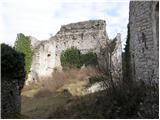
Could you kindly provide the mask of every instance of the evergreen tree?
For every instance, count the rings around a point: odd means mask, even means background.
[[[129,41],[130,43],[130,28],[128,23],[127,27],[128,29],[127,34],[127,38],[125,48],[124,47],[125,52],[123,54],[122,52],[123,62],[122,60],[123,64],[123,76],[124,80],[129,81],[131,80],[131,73],[130,58],[130,51],[129,50],[130,46]]]

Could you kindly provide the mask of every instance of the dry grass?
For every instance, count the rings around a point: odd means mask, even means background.
[[[76,69],[76,68],[68,70],[68,71],[63,72],[63,71],[60,72],[56,71],[58,72],[53,72],[52,76],[50,77],[41,77],[40,81],[37,82],[39,83],[34,83],[24,87],[22,91],[22,92],[27,91],[34,89],[43,89],[48,90],[52,92],[54,92],[62,87],[67,84],[74,84],[72,83],[78,84],[75,82],[80,81],[87,81],[89,77],[96,76],[101,74],[99,70],[98,69],[94,67],[89,66],[81,69]]]
[[[43,119],[48,118],[49,114],[51,111],[55,111],[56,108],[57,110],[57,107],[64,106],[67,104],[68,99],[72,98],[70,97],[72,96],[64,96],[63,94],[57,93],[53,93],[49,94],[42,97],[42,95],[44,95],[44,94],[49,91],[45,91],[45,93],[43,92],[41,92],[38,96],[38,98],[36,94],[34,97],[28,97],[22,96],[22,103],[21,110],[21,114],[27,116],[32,119]],[[24,118],[26,118],[25,116]]]
[[[34,96],[36,98],[41,98],[49,96],[53,93],[51,92],[47,89],[42,89],[38,91]]]
[[[32,90],[35,89],[39,89],[41,87],[37,84],[33,83],[32,84],[26,85],[25,84],[22,90],[22,93],[26,91]]]
[[[155,119],[159,118],[159,94],[158,85],[156,86],[151,86],[139,81],[138,82],[134,81],[130,84],[128,84],[123,82],[121,82],[114,88],[109,88],[104,91],[96,92],[98,93],[89,94],[79,97],[79,99],[76,99],[63,107],[59,107],[54,111],[52,112],[48,118],[53,119],[105,119]]]
[[[65,85],[56,91],[60,92],[67,91],[73,96],[82,96],[87,94],[87,91],[86,86],[88,85],[88,81],[75,81],[67,85]]]
[[[96,68],[90,67],[86,67],[88,68],[78,69],[71,69],[67,71],[63,72],[54,72],[52,75],[52,77],[47,77],[41,78],[41,80],[36,83],[25,86],[24,87],[22,91],[22,114],[30,117],[31,118],[48,118],[53,111],[57,110],[57,108],[61,107],[63,108],[72,101],[74,101],[75,96],[81,96],[85,95],[85,89],[88,82],[88,78],[94,76],[99,75],[100,73]]]
[[[55,78],[53,77],[46,77],[41,79],[37,84],[39,84],[39,87],[40,85],[42,89],[46,89],[52,92],[56,91],[58,89],[63,86],[63,85],[68,83],[69,82],[65,79],[63,79],[65,76],[64,77],[62,72],[61,75],[59,75],[60,77],[59,78],[59,79],[53,79]],[[59,72],[58,74],[61,74]],[[58,76],[58,75],[56,77],[58,78]]]

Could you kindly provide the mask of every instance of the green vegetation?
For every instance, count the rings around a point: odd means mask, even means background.
[[[81,55],[80,51],[76,48],[73,47],[66,50],[67,51],[62,51],[61,56],[60,60],[61,58],[61,63],[63,67],[70,67],[68,68],[73,67],[81,68],[80,67],[82,66],[81,59]]]
[[[81,56],[81,62],[87,66],[90,65],[97,65],[97,57],[96,53],[90,52],[89,53],[83,54]]]
[[[80,68],[83,64],[87,66],[90,65],[96,65],[97,63],[97,57],[96,53],[90,52],[86,54],[82,54],[79,52],[81,51],[76,48],[73,47],[68,49],[67,50],[62,52],[61,55],[60,60],[61,58],[61,63],[64,69],[65,68],[71,68],[73,67]]]
[[[124,50],[126,51],[122,53],[122,62],[123,66],[122,64],[123,68],[122,67],[123,70],[123,76],[124,78],[123,79],[128,81],[131,80],[131,74],[130,59],[130,51],[129,50],[130,46],[129,41],[130,43],[130,32],[129,23],[127,27],[128,27],[127,39],[126,44]]]
[[[31,42],[29,38],[30,37],[28,37],[21,33],[19,33],[18,35],[17,33],[16,43],[15,41],[15,46],[14,46],[16,51],[23,53],[25,56],[25,65],[26,79],[30,70],[32,59],[32,53],[31,46]]]
[[[20,53],[16,51],[12,48],[9,46],[5,44],[1,44],[1,68],[2,78],[13,78],[8,80],[17,79],[21,80],[22,77],[23,79],[25,75],[24,72],[24,54],[22,53]]]

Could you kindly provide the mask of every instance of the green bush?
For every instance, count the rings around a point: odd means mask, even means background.
[[[96,53],[90,52],[86,54],[82,54],[81,57],[81,59],[82,63],[86,65],[86,66],[89,65],[97,65],[98,61],[97,63],[97,57]]]
[[[62,51],[60,59],[61,61],[61,63],[64,68],[69,67],[70,68],[71,67],[75,67],[80,68],[82,66],[81,59],[81,55],[80,51],[76,48],[73,47],[66,50],[67,51]]]
[[[22,53],[20,53],[16,51],[12,48],[9,46],[5,44],[1,44],[1,73],[2,73],[1,77],[4,78],[13,78],[8,80],[17,79],[24,79],[25,74],[24,69],[24,64],[25,66],[24,59],[24,54]]]
[[[25,65],[26,79],[30,70],[32,60],[32,56],[31,43],[31,39],[30,41],[29,37],[25,36],[24,34],[20,33],[21,34],[17,34],[16,43],[15,41],[15,46],[14,46],[16,51],[19,52],[23,53],[25,56]]]
[[[81,51],[76,48],[73,47],[66,50],[67,51],[62,51],[60,59],[61,60],[61,64],[63,67],[64,68],[69,68],[73,67],[80,68],[83,64],[87,66],[88,65],[96,65],[97,63],[97,57],[96,53],[90,52],[86,54],[82,54],[79,52]]]

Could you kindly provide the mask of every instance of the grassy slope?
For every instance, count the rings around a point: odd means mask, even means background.
[[[40,78],[42,79],[40,83],[40,81],[36,84],[32,84],[28,86],[25,86],[22,91],[22,103],[21,114],[27,116],[31,118],[45,118],[49,117],[49,114],[54,112],[57,108],[61,107],[65,107],[69,102],[74,101],[75,96],[80,96],[85,95],[85,89],[89,81],[86,78],[97,75],[102,74],[95,68],[91,67],[87,67],[80,70],[78,69],[70,69],[69,71],[63,72],[55,72],[51,78]]]
[[[66,106],[70,101],[74,100],[74,97],[75,99],[77,95],[83,95],[84,93],[85,86],[87,83],[82,81],[78,81],[64,86],[57,90],[57,92],[51,92],[48,90],[39,89],[35,86],[31,86],[33,87],[32,89],[28,89],[22,92],[22,99],[21,114],[29,117],[30,118],[48,118],[50,114],[51,113],[58,109],[57,108]],[[71,92],[65,92],[63,91],[67,89],[69,91]]]
[[[71,71],[72,74],[68,73],[58,73],[54,74],[54,77],[57,78],[57,81],[53,81],[51,78],[46,81],[42,82],[42,84],[33,84],[23,89],[22,94],[22,109],[20,118],[40,118],[38,119],[45,118],[85,118],[110,118],[108,119],[115,118],[158,118],[159,109],[159,94],[158,85],[152,86],[146,85],[142,82],[137,82],[133,81],[128,83],[122,81],[114,85],[116,87],[111,87],[104,91],[86,95],[85,93],[85,89],[90,79],[87,83],[86,78],[90,75],[84,71]],[[54,87],[58,88],[55,92]],[[64,80],[69,80],[68,82],[64,82]],[[59,80],[63,80],[63,82],[59,82]],[[92,71],[89,73],[93,73],[93,70]]]
[[[51,111],[55,111],[53,110],[60,106],[64,106],[67,102],[70,97],[68,96],[66,96],[62,94],[57,94],[59,93],[55,94],[54,93],[47,96],[38,98],[32,97],[34,98],[30,98],[22,96],[22,115],[28,116],[30,118],[48,118],[48,114],[49,115]]]

